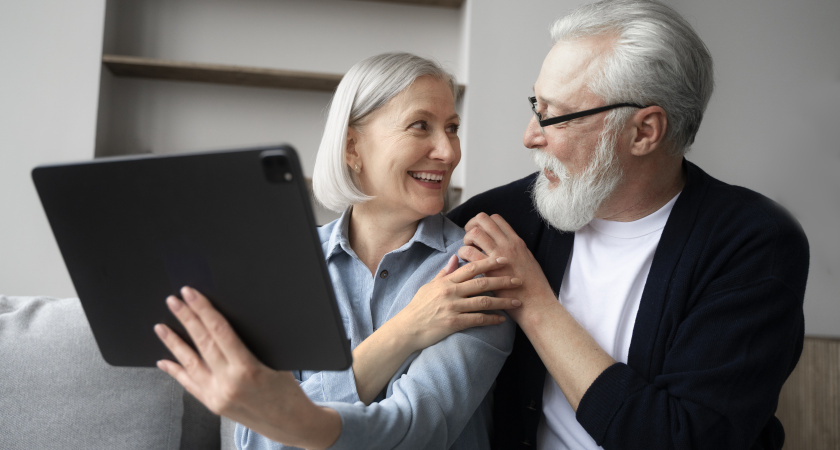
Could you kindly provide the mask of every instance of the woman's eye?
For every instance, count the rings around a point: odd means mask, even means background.
[[[460,124],[450,124],[447,128],[447,132],[457,134],[458,130],[459,132]]]
[[[412,123],[409,127],[412,128],[420,130],[427,130],[428,128],[427,122],[423,121],[419,121]]]

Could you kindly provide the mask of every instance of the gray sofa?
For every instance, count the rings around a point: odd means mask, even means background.
[[[61,299],[42,297],[12,297],[0,295],[0,449],[226,449],[234,448],[230,436],[231,424],[212,414],[166,374],[155,368],[127,368],[110,366],[102,359],[78,299]]]

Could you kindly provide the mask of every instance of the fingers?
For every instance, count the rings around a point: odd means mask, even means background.
[[[497,230],[505,236],[507,237],[514,236],[518,236],[514,229],[510,226],[504,218],[498,214],[493,214],[490,218],[495,225]]]
[[[464,244],[476,247],[476,248],[491,256],[499,247],[513,239],[518,238],[517,234],[503,218],[497,214],[490,216],[484,213],[480,213],[469,221],[465,227],[467,232],[464,238]]]
[[[471,219],[465,224],[464,229],[468,232],[477,226],[489,217],[486,213],[481,212]]]
[[[477,296],[488,292],[505,290],[506,289],[512,289],[520,287],[523,283],[521,279],[507,276],[500,276],[498,277],[480,277],[457,284],[455,288],[455,296],[463,298]]]
[[[515,309],[521,306],[522,302],[517,299],[486,296],[477,296],[455,301],[454,306],[455,310],[464,313],[485,311],[502,310]]]
[[[167,303],[174,315],[183,325],[201,355],[209,366],[218,368],[228,363],[239,363],[246,364],[253,363],[255,359],[224,317],[212,305],[206,297],[196,290],[185,286],[181,291],[183,302],[174,297],[167,298]]]
[[[508,263],[507,258],[485,258],[480,260],[471,262],[462,266],[456,270],[449,276],[449,280],[456,283],[460,283],[471,279],[477,276],[502,267]]]
[[[458,257],[456,255],[452,255],[448,261],[446,265],[439,273],[435,278],[438,278],[452,274],[456,270],[457,270],[459,265],[458,261]]]
[[[260,363],[242,341],[225,317],[215,309],[209,301],[198,291],[189,287],[184,287],[181,292],[186,301],[199,317],[216,344],[228,362],[248,366]]]
[[[458,250],[458,255],[461,259],[469,262],[473,262],[482,260],[488,258],[488,256],[480,251],[478,248],[471,246],[463,246]]]
[[[215,338],[208,328],[214,325],[205,322],[198,314],[203,311],[206,316],[206,308],[212,308],[206,299],[195,291],[184,287],[181,292],[184,302],[173,296],[166,298],[167,305],[172,313],[184,327],[200,355],[210,367],[220,367],[226,363],[226,358],[217,344]],[[173,353],[182,365],[191,373],[190,366],[194,361],[184,359],[173,351]],[[182,351],[185,358],[199,355],[189,355]]]
[[[471,246],[492,257],[494,252],[499,246],[499,242],[491,235],[487,232],[483,226],[475,227],[465,234],[463,241],[465,246]]]
[[[199,399],[201,398],[201,390],[196,382],[180,364],[165,360],[161,360],[157,362],[157,367],[167,373],[186,389],[192,395]],[[159,324],[154,327],[156,333],[165,344],[168,336],[173,335],[180,340],[171,329],[162,324]],[[176,353],[167,343],[166,345],[174,355]],[[191,351],[193,350],[184,343],[183,345],[187,347]]]

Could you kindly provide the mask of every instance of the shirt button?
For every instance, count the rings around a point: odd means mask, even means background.
[[[379,275],[380,277],[380,278],[384,279],[388,277],[389,274],[387,270],[382,270]]]

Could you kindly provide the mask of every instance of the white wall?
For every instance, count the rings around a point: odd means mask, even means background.
[[[73,296],[74,292],[30,178],[30,169],[39,164],[62,161],[88,159],[93,157],[104,7],[104,0],[31,0],[23,2],[3,2],[0,6],[0,59],[3,63],[3,76],[0,85],[0,256],[0,293],[10,295],[38,295]]]
[[[820,0],[703,0],[664,0],[687,17],[710,48],[716,64],[717,87],[689,159],[723,181],[752,188],[788,207],[802,224],[811,243],[811,269],[805,301],[806,333],[840,337],[840,240],[836,237],[840,222],[840,32],[840,2]],[[550,43],[547,28],[555,16],[583,2],[578,0],[519,2],[487,0],[469,2],[469,88],[465,104],[467,155],[465,159],[465,197],[512,180],[532,171],[521,137],[530,114],[525,101]]]
[[[837,235],[840,228],[840,48],[840,26],[840,1],[804,0],[793,2],[786,0],[706,0],[702,1],[673,0],[672,4],[690,20],[707,44],[715,60],[717,87],[689,158],[722,180],[754,189],[783,204],[799,219],[810,241],[811,263],[805,304],[806,332],[810,334],[840,336],[840,241]]]
[[[530,115],[526,100],[549,45],[548,27],[554,18],[583,0],[468,0],[462,11],[340,0],[249,0],[245,2],[205,1],[214,8],[195,9],[196,1],[162,2],[121,2],[123,12],[140,21],[111,31],[108,49],[148,56],[284,68],[340,72],[362,57],[387,50],[409,50],[441,60],[468,86],[462,107],[464,157],[456,182],[465,188],[465,197],[531,173],[532,165],[520,139]],[[835,46],[840,42],[840,3],[832,0],[704,0],[668,0],[698,29],[716,59],[718,87],[690,158],[722,180],[751,187],[788,206],[801,221],[811,241],[812,261],[806,304],[807,333],[840,336],[840,241],[833,234],[840,220],[840,144],[840,58]],[[0,90],[0,156],[0,252],[0,293],[72,295],[72,289],[30,182],[29,170],[38,163],[90,158],[94,143],[104,0],[74,1],[72,7],[58,0],[37,0],[0,5],[0,46],[4,63],[16,69],[6,71]],[[328,95],[274,90],[111,78],[106,72],[102,80],[107,89],[119,83],[120,93],[104,100],[113,134],[103,141],[138,150],[192,150],[288,140],[305,149],[316,146]],[[152,112],[140,114],[123,108],[136,101]],[[145,13],[131,9],[141,3],[152,6]],[[194,112],[182,119],[174,118],[187,110]]]

